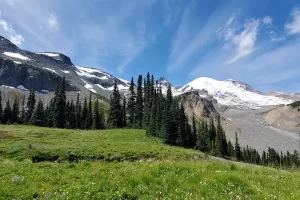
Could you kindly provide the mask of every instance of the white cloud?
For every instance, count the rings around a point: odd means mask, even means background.
[[[197,1],[193,1],[185,10],[182,16],[180,24],[174,37],[172,43],[171,51],[169,57],[168,70],[173,70],[184,67],[187,62],[191,60],[191,59],[196,53],[199,54],[201,50],[205,47],[210,44],[217,39],[216,30],[220,27],[224,20],[228,15],[229,10],[232,10],[232,5],[228,4],[220,9],[216,9],[207,20],[200,29],[198,24],[191,23],[195,22],[193,16],[197,10],[195,10]],[[231,23],[230,21],[226,23]]]
[[[233,58],[228,61],[228,64],[231,64],[235,62],[242,57],[246,56],[250,54],[254,51],[259,27],[260,23],[259,20],[252,19],[245,21],[244,27],[241,33],[236,35],[233,32],[229,38],[225,34],[225,39],[228,40],[230,39],[232,43],[236,48],[236,54]]]
[[[9,38],[10,41],[17,45],[21,45],[24,41],[24,37],[20,34],[17,33],[13,28],[11,24],[10,24],[6,21],[1,18],[2,17],[1,15],[1,11],[0,13],[0,33]]]
[[[272,18],[268,16],[265,16],[263,19],[263,23],[266,25],[272,25]]]
[[[59,29],[59,24],[57,16],[55,13],[51,13],[48,19],[48,24],[51,30],[56,31]]]
[[[285,27],[289,34],[291,35],[300,33],[300,9],[294,9],[291,14],[290,14],[293,18],[292,22],[288,23],[285,24]]]

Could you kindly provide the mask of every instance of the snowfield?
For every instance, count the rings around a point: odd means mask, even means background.
[[[191,82],[179,89],[179,91],[183,93],[192,90],[197,89],[202,90],[200,89],[205,89],[208,93],[208,94],[213,96],[220,104],[232,106],[236,106],[240,108],[244,108],[257,109],[263,106],[287,104],[292,102],[279,97],[270,96],[262,94],[252,91],[248,91],[245,86],[248,86],[245,84],[234,84],[232,80],[220,81],[205,77],[201,77]],[[249,85],[248,88],[252,88]]]
[[[50,57],[55,57],[59,56],[59,54],[53,53],[36,53],[36,54],[49,56]]]
[[[48,68],[44,67],[44,69],[48,70],[54,73],[58,74],[55,70]]]
[[[24,60],[30,60],[30,59],[18,53],[8,52],[4,52],[3,54],[7,56],[19,59]]]
[[[93,88],[93,86],[82,79],[81,80],[85,83],[84,87],[89,90],[93,92],[93,93],[97,93]]]

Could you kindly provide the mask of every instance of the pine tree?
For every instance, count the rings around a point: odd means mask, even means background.
[[[142,128],[143,124],[143,115],[144,111],[143,98],[142,79],[143,81],[142,75],[139,75],[137,82],[137,88],[136,105],[136,112],[135,120],[136,128]]]
[[[224,131],[221,124],[221,119],[220,115],[218,115],[217,122],[216,139],[216,154],[221,157],[227,156],[228,155],[227,150],[227,143]]]
[[[40,100],[39,100],[37,105],[31,118],[30,123],[33,125],[40,126],[44,126],[45,124],[45,117],[44,113],[43,102]]]
[[[129,98],[127,107],[129,115],[129,127],[134,128],[135,128],[135,124],[136,110],[136,97],[134,89],[134,81],[132,76],[129,90],[130,92],[130,96]]]
[[[0,124],[2,120],[1,119],[3,110],[2,105],[2,95],[0,90]]]
[[[144,129],[146,129],[147,131],[150,121],[151,103],[151,84],[150,75],[148,71],[145,81],[144,79],[144,112],[143,125]]]
[[[3,111],[1,119],[3,124],[5,124],[10,123],[11,119],[11,109],[9,100],[7,100],[5,109]]]
[[[164,103],[165,98],[164,98],[162,93],[161,88],[158,88],[156,104],[156,120],[155,118],[156,124],[156,129],[155,127],[156,132],[155,135],[159,137],[162,137],[163,135],[162,133],[163,129],[162,122],[163,124],[164,118],[164,114],[163,116],[164,111],[164,107],[165,107]]]
[[[88,129],[88,125],[89,121],[88,116],[88,109],[87,100],[85,96],[82,112],[82,116],[81,114],[82,120],[81,119],[82,123],[82,129]]]
[[[30,91],[29,96],[27,102],[27,110],[25,116],[25,121],[26,123],[30,122],[30,120],[34,111],[36,102],[35,97],[35,93],[34,91]]]
[[[69,113],[70,111],[69,116],[69,126],[71,129],[75,129],[77,127],[76,122],[76,110],[73,100],[72,100],[70,104]]]
[[[25,94],[24,94],[22,99],[21,108],[20,122],[23,123],[25,122],[25,113],[26,115],[25,106]]]
[[[11,123],[18,123],[19,121],[19,116],[18,118],[19,112],[19,103],[17,98],[15,98],[13,105],[11,116]]]
[[[184,108],[182,102],[178,111],[178,119],[177,123],[178,125],[178,129],[176,143],[179,146],[184,146],[186,143],[187,137],[186,122],[186,118]]]
[[[89,103],[88,106],[89,110],[88,108],[88,118],[87,129],[91,129],[93,121],[93,117],[92,104],[92,95],[90,91]]]
[[[109,114],[108,119],[108,126],[111,128],[121,128],[123,124],[122,106],[120,100],[121,102],[120,94],[117,86],[117,82],[115,79],[113,94],[111,95],[110,106]]]
[[[241,161],[242,159],[241,151],[240,146],[238,140],[237,133],[235,133],[235,149],[234,147],[235,152],[235,156],[237,160],[237,161]]]
[[[77,92],[76,108],[76,127],[80,129],[82,128],[82,116],[81,118],[82,111],[81,107],[80,96],[79,92]]]
[[[122,123],[122,127],[126,127],[127,125],[127,120],[126,107],[127,109],[126,104],[126,99],[124,94],[123,98],[123,102],[122,113],[122,120],[123,118]]]
[[[58,87],[58,91],[55,93],[57,93],[55,97],[54,123],[55,127],[59,128],[63,128],[65,127],[66,119],[66,102],[65,85],[65,78],[64,76]]]
[[[151,109],[150,114],[150,121],[147,131],[147,133],[153,136],[156,136],[157,120],[156,122],[157,118],[157,114],[156,116],[157,108],[157,96],[156,92],[154,92],[152,100],[153,100]]]
[[[211,116],[209,126],[209,149],[213,152],[215,151],[216,145],[216,130],[213,118]]]
[[[100,129],[101,127],[100,115],[99,108],[99,103],[98,98],[95,103],[94,109],[93,112],[93,128],[96,129]]]

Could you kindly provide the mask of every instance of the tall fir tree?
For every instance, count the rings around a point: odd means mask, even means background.
[[[126,109],[127,107],[126,102],[126,98],[124,94],[123,98],[122,111],[122,120],[123,118],[122,123],[122,127],[126,127],[127,125],[127,114]]]
[[[2,95],[0,90],[0,124],[2,120],[1,119],[3,110],[2,105]]]
[[[91,129],[93,121],[93,117],[92,104],[92,93],[90,92],[89,102],[88,107],[88,129]]]
[[[129,115],[129,126],[130,128],[134,128],[136,127],[135,123],[136,113],[136,96],[134,88],[134,81],[133,76],[131,79],[129,91],[130,91],[130,95],[128,101],[127,107]]]
[[[69,126],[71,129],[75,129],[77,127],[76,122],[76,111],[75,106],[73,100],[72,100],[70,104],[69,111]]]
[[[44,126],[45,124],[45,117],[44,113],[43,102],[40,100],[39,100],[37,105],[31,118],[30,123],[33,125],[40,126]]]
[[[7,99],[6,106],[3,111],[1,119],[3,124],[7,124],[11,123],[11,115],[12,109],[11,111],[10,101],[8,100]]]
[[[64,128],[66,123],[66,106],[65,81],[65,75],[60,83],[59,82],[58,90],[56,93],[55,99],[54,116],[54,123],[55,127],[60,128]]]
[[[98,98],[95,102],[95,103],[93,111],[93,128],[96,129],[101,129],[101,122],[99,108],[99,103]]]
[[[85,96],[82,112],[82,116],[81,114],[82,120],[81,119],[82,123],[82,129],[88,129],[89,120],[88,117],[89,113],[88,112],[88,105],[86,97]]]
[[[81,127],[82,129],[82,116],[81,118],[82,111],[81,107],[80,94],[78,91],[77,93],[76,107],[75,111],[76,109],[76,127],[80,129]]]
[[[144,81],[144,112],[143,125],[144,129],[146,129],[147,131],[150,121],[151,103],[151,84],[150,73],[148,72]]]
[[[14,101],[12,109],[11,118],[11,123],[19,123],[19,103],[18,98],[15,98]]]
[[[29,96],[27,100],[27,110],[25,116],[25,122],[28,123],[29,123],[32,115],[34,111],[36,102],[35,96],[35,92],[34,91],[30,91]]]
[[[235,133],[235,149],[234,147],[235,152],[235,156],[237,161],[241,161],[242,159],[241,149],[240,146],[238,139],[237,133]]]
[[[20,123],[24,123],[25,121],[25,113],[26,115],[25,106],[25,93],[22,98],[21,107],[21,108]]]
[[[139,129],[143,127],[143,117],[144,111],[143,96],[142,79],[143,81],[142,75],[139,75],[137,82],[137,88],[136,105],[136,113],[135,120],[136,128],[140,128]]]
[[[108,120],[108,126],[111,128],[121,128],[123,124],[123,120],[121,100],[120,95],[117,84],[117,81],[115,80],[113,93],[111,96],[109,113]]]

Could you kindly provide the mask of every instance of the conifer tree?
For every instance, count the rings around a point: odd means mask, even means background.
[[[19,116],[19,103],[17,98],[15,98],[13,105],[12,111],[11,114],[11,123],[18,123],[19,121],[18,114]]]
[[[115,80],[113,93],[111,96],[109,113],[108,120],[108,126],[111,128],[121,128],[123,124],[122,106],[120,100],[121,102],[120,94],[117,85],[117,81]]]
[[[157,121],[157,114],[156,116],[157,108],[157,96],[156,92],[154,92],[152,100],[152,105],[150,113],[150,122],[148,128],[147,133],[153,136],[157,136],[156,133],[157,123],[156,119]]]
[[[85,97],[82,111],[82,116],[81,114],[82,118],[82,121],[81,119],[82,123],[82,128],[84,129],[88,129],[88,125],[89,121],[88,116],[88,105],[86,97]]]
[[[3,124],[5,124],[10,123],[11,119],[11,112],[10,101],[8,100],[7,99],[6,106],[3,111],[1,119]]]
[[[77,127],[76,122],[76,111],[75,106],[73,100],[72,100],[70,104],[69,113],[69,126],[71,129],[75,129]]]
[[[3,110],[2,105],[2,95],[0,90],[0,124],[2,120],[1,119]]]
[[[215,151],[216,143],[216,130],[214,122],[214,120],[211,116],[209,126],[209,149],[213,152]]]
[[[66,120],[66,102],[65,85],[65,78],[64,76],[62,80],[58,86],[58,90],[56,93],[55,99],[54,116],[54,123],[55,127],[60,128],[64,128]]]
[[[77,92],[76,108],[76,127],[80,129],[81,127],[82,129],[82,119],[81,115],[82,111],[81,107],[80,96],[79,92]]]
[[[93,128],[96,129],[101,129],[101,121],[99,109],[99,103],[98,98],[95,102],[93,113]]]
[[[126,104],[126,99],[124,94],[123,98],[122,111],[122,127],[126,127],[127,125],[127,120],[126,107],[127,109]]]
[[[129,127],[134,128],[135,126],[136,109],[136,97],[134,89],[134,81],[132,76],[129,90],[130,92],[130,96],[129,98],[127,107],[129,115]]]
[[[164,110],[164,98],[162,93],[161,88],[158,88],[158,90],[156,99],[156,120],[155,118],[156,125],[156,129],[155,127],[156,132],[155,135],[159,137],[161,137],[163,136],[162,131],[162,125],[164,118],[164,114],[163,116]]]
[[[44,113],[43,102],[40,100],[39,100],[37,105],[32,116],[30,121],[32,125],[40,126],[44,126],[45,124],[45,117]]]
[[[142,128],[143,124],[144,105],[143,104],[143,97],[142,80],[143,80],[142,75],[139,75],[137,82],[137,88],[136,105],[136,116],[135,120],[136,128]]]
[[[150,73],[148,72],[145,80],[144,81],[144,112],[143,125],[144,129],[146,129],[147,131],[150,121],[151,103],[151,86]]]
[[[241,151],[240,146],[238,140],[237,133],[235,133],[235,156],[237,160],[237,161],[241,161],[242,159]]]
[[[29,96],[27,102],[27,110],[25,116],[25,122],[28,122],[26,123],[30,122],[31,117],[34,111],[36,102],[35,97],[35,93],[34,91],[30,91]]]
[[[22,99],[21,108],[20,122],[23,123],[25,122],[25,113],[26,115],[25,106],[25,94],[24,94]]]
[[[227,156],[227,144],[225,134],[222,127],[221,123],[221,119],[220,115],[218,115],[217,122],[216,139],[216,154],[221,157]]]
[[[88,108],[88,125],[87,123],[88,127],[86,128],[91,129],[93,121],[93,117],[92,104],[92,95],[90,91],[89,103],[88,106],[89,110]]]

